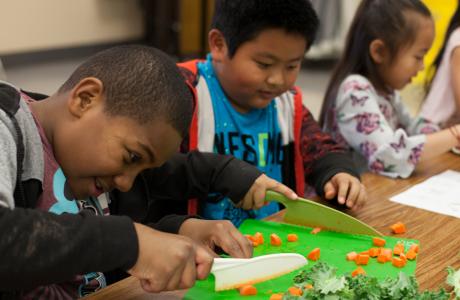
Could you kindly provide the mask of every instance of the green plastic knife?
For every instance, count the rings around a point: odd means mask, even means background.
[[[309,226],[310,227],[318,227],[329,230],[334,231],[354,234],[358,234],[376,236],[383,236],[380,232],[368,225],[340,211],[310,200],[304,199],[299,197],[297,200],[292,200],[279,193],[272,191],[267,191],[266,196],[266,201],[276,201],[281,203],[287,208],[283,218],[286,223]]]

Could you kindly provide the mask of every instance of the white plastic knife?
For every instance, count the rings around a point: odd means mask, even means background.
[[[227,258],[215,258],[213,264],[211,271],[215,277],[215,290],[219,291],[237,288],[247,284],[253,284],[271,279],[291,272],[307,264],[307,259],[302,255],[295,253],[282,253],[276,254],[265,255],[247,259]]]

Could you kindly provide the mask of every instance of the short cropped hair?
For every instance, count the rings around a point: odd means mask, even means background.
[[[70,90],[83,79],[89,77],[95,77],[102,81],[104,94],[106,98],[105,111],[112,116],[124,116],[134,119],[140,124],[144,124],[156,119],[161,119],[168,123],[184,137],[188,131],[192,116],[193,106],[192,94],[183,79],[175,63],[169,56],[157,49],[150,47],[138,45],[125,45],[111,48],[98,53],[91,57],[78,67],[64,84],[59,88],[58,93],[66,92]]]
[[[304,37],[307,43],[307,50],[314,41],[319,24],[318,18],[309,0],[216,0],[214,13],[211,27],[219,30],[223,34],[229,50],[229,58],[233,57],[237,50],[242,44],[255,38],[264,30],[269,29],[283,29],[288,33],[298,34]]]

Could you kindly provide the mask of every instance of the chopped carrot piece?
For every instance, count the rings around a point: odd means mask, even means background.
[[[322,229],[320,227],[316,227],[312,229],[311,234],[315,234],[319,233]]]
[[[356,258],[358,254],[357,253],[353,251],[354,252],[350,252],[346,255],[346,259],[349,261],[354,261]]]
[[[365,250],[367,251],[363,251],[358,254],[370,255],[369,254],[369,250]]]
[[[250,235],[246,234],[245,237],[252,243],[253,247],[257,247],[259,244],[256,238]]]
[[[283,296],[283,293],[275,293],[277,294],[272,294],[269,299],[270,300],[282,300]]]
[[[416,253],[420,252],[419,251],[419,245],[417,244],[413,244],[409,247],[409,251],[412,250]]]
[[[320,258],[320,248],[315,248],[308,254],[307,258],[310,260],[316,261],[317,260]]]
[[[406,232],[406,228],[404,224],[402,222],[398,222],[394,224],[390,226],[390,227],[395,234],[404,233]]]
[[[417,254],[413,249],[410,249],[406,254],[407,259],[412,260],[414,260],[416,258]]]
[[[352,277],[354,277],[360,274],[365,275],[366,275],[366,273],[362,267],[358,267],[351,273]]]
[[[359,254],[356,259],[355,261],[357,265],[367,265],[369,260],[369,255],[363,254]]]
[[[395,255],[399,255],[404,252],[405,249],[403,244],[401,243],[397,243],[394,247],[393,252]]]
[[[382,238],[376,237],[374,237],[373,240],[373,245],[380,247],[384,247],[386,243],[386,240]]]
[[[261,245],[264,243],[264,238],[262,234],[263,233],[257,232],[256,232],[253,237],[254,237],[254,238],[260,246]]]
[[[239,290],[240,295],[246,296],[251,295],[255,295],[257,294],[257,290],[255,286],[251,285],[244,285],[240,287]]]
[[[380,252],[380,249],[378,248],[372,247],[374,248],[370,248],[369,251],[369,255],[370,257],[374,257],[374,258],[378,256]]]
[[[295,242],[299,239],[298,238],[297,234],[288,234],[287,237],[287,241],[290,242]]]
[[[377,260],[378,262],[383,263],[390,261],[391,261],[392,255],[392,250],[388,248],[382,248],[379,255],[378,254]]]
[[[278,235],[273,233],[273,234],[270,235],[270,241],[271,245],[276,246],[280,246],[282,242],[281,241],[280,237]]]
[[[297,296],[301,296],[302,294],[302,290],[300,288],[293,286],[288,288],[288,293],[289,291],[290,295]]]
[[[396,267],[400,268],[404,267],[405,263],[403,259],[397,257],[393,257],[392,260],[392,265],[396,266]]]
[[[405,265],[407,263],[407,259],[405,254],[403,253],[402,252],[399,256],[401,260],[402,259],[404,262]]]
[[[307,289],[313,289],[313,285],[308,283],[304,285],[304,288]]]

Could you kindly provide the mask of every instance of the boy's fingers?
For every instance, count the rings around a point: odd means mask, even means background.
[[[195,253],[195,257],[193,257],[187,261],[180,275],[178,285],[174,288],[169,290],[185,289],[190,288],[194,285],[196,280],[197,280],[198,274],[197,268],[196,257],[198,254],[199,249],[198,251],[198,246]],[[170,282],[172,288],[173,284],[177,284],[177,283],[173,282]]]
[[[349,182],[347,180],[339,182],[338,187],[337,199],[339,204],[345,204],[349,188]]]
[[[357,203],[359,195],[361,188],[361,184],[358,182],[351,181],[350,183],[348,195],[346,201],[346,203],[347,207],[351,208],[352,207]]]
[[[271,181],[267,187],[267,189],[274,191],[275,191],[284,195],[290,199],[292,200],[296,200],[298,197],[298,195],[291,189],[285,185],[274,180],[270,179]]]
[[[264,188],[259,188],[255,190],[253,194],[253,199],[254,209],[259,209],[264,206],[266,189]]]
[[[213,256],[209,254],[209,253],[205,248],[201,246],[197,246],[196,251],[195,264],[196,262],[196,271],[194,270],[195,273],[197,278],[201,280],[206,278],[209,274],[213,263]],[[194,279],[193,282],[194,284]]]
[[[365,186],[362,186],[359,194],[358,199],[355,206],[356,209],[359,209],[363,207],[367,199],[367,193],[364,187]]]
[[[253,246],[251,242],[235,228],[235,229],[230,231],[230,233],[238,243],[238,244],[242,250],[243,254],[242,258],[249,258],[253,256]]]
[[[334,184],[330,181],[328,181],[324,186],[324,195],[325,199],[329,200],[334,198],[335,197],[337,192],[335,186],[334,188]]]

